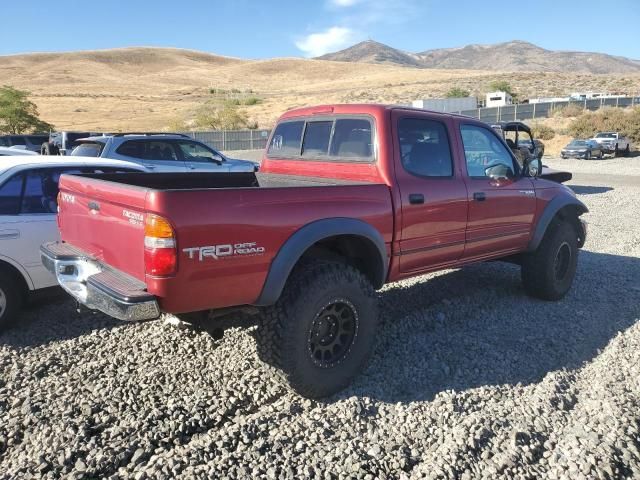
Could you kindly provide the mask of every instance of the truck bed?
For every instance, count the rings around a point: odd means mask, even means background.
[[[168,190],[172,191],[185,190],[194,190],[232,188],[272,188],[359,185],[373,184],[368,182],[315,177],[260,173],[126,173],[113,173],[109,174],[82,174],[77,176],[156,190]]]
[[[157,297],[164,311],[175,313],[253,303],[258,299],[272,260],[289,237],[302,227],[316,221],[334,218],[349,218],[361,220],[377,230],[389,248],[393,235],[394,218],[390,187],[385,184],[278,174],[248,173],[170,173],[106,174],[63,175],[60,182],[60,206],[59,223],[62,240],[93,258],[144,283],[148,291]],[[177,274],[170,278],[158,278],[146,274],[144,259],[144,218],[149,212],[169,219],[175,232],[178,254]],[[241,255],[218,259],[199,259],[187,252],[200,248],[222,246],[241,246],[252,245],[261,253],[254,255]]]

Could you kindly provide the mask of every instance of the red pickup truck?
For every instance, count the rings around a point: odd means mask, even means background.
[[[490,126],[467,117],[401,107],[374,105],[335,105],[299,109],[283,114],[273,131],[258,173],[218,174],[115,174],[62,176],[58,218],[62,242],[42,245],[42,260],[68,292],[81,303],[123,320],[153,319],[164,313],[202,312],[215,317],[249,306],[259,313],[257,340],[260,356],[277,367],[296,391],[308,397],[324,397],[344,387],[363,367],[371,351],[379,314],[375,290],[392,281],[485,260],[504,259],[521,264],[525,291],[542,299],[559,300],[569,291],[576,271],[578,249],[585,243],[586,226],[579,217],[587,210],[568,187],[540,178],[540,160],[532,157],[521,167],[502,138]]]

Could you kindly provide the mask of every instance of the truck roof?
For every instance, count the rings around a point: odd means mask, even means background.
[[[473,118],[468,116],[458,114],[435,111],[408,106],[393,104],[326,104],[299,108],[290,110],[284,113],[279,119],[291,118],[304,116],[328,114],[366,114],[375,115],[386,111],[395,110],[409,110],[419,112],[428,112],[439,116],[461,118]]]

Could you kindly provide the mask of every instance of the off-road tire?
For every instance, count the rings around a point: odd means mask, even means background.
[[[58,148],[52,143],[48,142],[43,144],[41,148],[41,155],[56,155],[60,154]]]
[[[616,144],[613,154],[613,158],[618,157],[619,153],[619,150],[617,145]]]
[[[22,307],[24,296],[15,278],[5,271],[0,271],[0,332],[1,332],[11,325],[15,320]]]
[[[521,270],[521,277],[525,290],[530,295],[545,300],[560,300],[566,295],[572,285],[576,273],[578,252],[576,231],[570,223],[555,219],[549,226],[537,250],[526,255],[523,260]]]
[[[337,261],[311,261],[302,264],[294,269],[278,301],[272,306],[265,308],[260,316],[256,336],[259,357],[265,362],[274,367],[294,391],[305,397],[312,398],[326,397],[344,389],[365,366],[373,349],[378,322],[378,303],[374,289],[368,279],[355,268]],[[343,345],[344,355],[336,358],[334,363],[326,364],[312,356],[312,334],[323,313],[334,304],[343,306],[352,315],[355,332],[348,344]]]
[[[630,156],[630,146],[628,143],[625,149],[624,154],[626,157]]]

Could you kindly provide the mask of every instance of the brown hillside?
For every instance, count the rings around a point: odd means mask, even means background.
[[[460,86],[479,96],[486,91],[492,80],[507,80],[522,97],[558,95],[580,90],[640,91],[640,75],[592,75],[569,73],[532,74],[474,70],[419,69],[396,66],[287,58],[254,61],[223,57],[187,50],[156,48],[126,48],[106,51],[18,55],[0,57],[0,84],[9,84],[31,92],[43,118],[62,129],[123,130],[154,130],[168,128],[179,118],[189,117],[199,105],[211,99],[210,88],[248,91],[264,100],[260,104],[244,108],[250,117],[264,127],[269,127],[284,110],[294,107],[319,103],[360,102],[403,103],[418,98],[443,96],[452,86]]]

